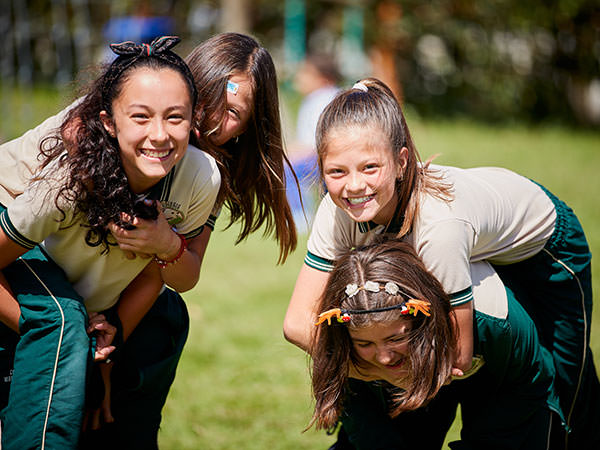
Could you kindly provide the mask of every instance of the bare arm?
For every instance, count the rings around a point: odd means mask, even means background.
[[[201,266],[212,231],[209,227],[205,226],[201,234],[188,241],[188,246],[181,258],[176,264],[169,265],[161,269],[161,275],[166,284],[178,292],[183,292],[192,289],[197,283],[199,278]],[[187,267],[183,271],[182,267]]]
[[[453,308],[453,316],[455,325],[458,331],[457,351],[455,356],[455,360],[453,370],[453,375],[461,376],[466,371],[471,368],[473,355],[473,301],[468,302]]]
[[[18,333],[19,329],[20,308],[18,303],[15,298],[3,273],[0,270],[0,321]],[[27,249],[17,244],[7,237],[3,230],[0,228],[0,269],[4,268],[14,261],[23,254],[26,253]]]
[[[123,333],[123,340],[127,339],[144,316],[152,306],[157,298],[163,283],[159,268],[155,262],[150,262],[145,268],[125,289],[122,293],[118,303],[117,310],[122,327]]]
[[[285,316],[283,329],[285,338],[302,349],[307,351],[309,347],[317,315],[316,306],[324,290],[330,275],[328,272],[323,272],[312,268],[305,264],[303,264],[298,276],[292,296]]]

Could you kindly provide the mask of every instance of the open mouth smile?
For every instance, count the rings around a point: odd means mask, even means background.
[[[140,151],[142,155],[148,158],[162,159],[166,159],[171,153],[173,149],[156,150],[148,149],[141,149]]]
[[[386,365],[387,368],[393,370],[397,370],[403,367],[405,364],[407,360],[408,359],[404,357],[402,358],[401,358],[396,362],[394,364]]]
[[[371,195],[359,197],[350,197],[346,198],[346,200],[347,204],[351,207],[361,206],[368,202],[374,198],[375,194],[371,194]]]

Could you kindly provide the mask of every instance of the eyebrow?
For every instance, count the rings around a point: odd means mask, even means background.
[[[400,337],[403,337],[409,334],[407,333],[394,333],[384,338],[381,340],[386,341]],[[353,338],[351,336],[352,341],[357,342],[374,342],[372,341],[367,339]]]
[[[149,105],[141,104],[132,104],[127,106],[127,108],[140,108],[148,110],[152,110],[152,109]],[[184,109],[188,108],[184,105],[183,104],[179,105],[175,105],[171,106],[166,109],[166,113],[174,110]]]

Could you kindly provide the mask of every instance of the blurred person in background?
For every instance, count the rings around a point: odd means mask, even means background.
[[[339,91],[338,84],[341,78],[333,55],[312,53],[302,63],[294,79],[294,85],[296,89],[303,97],[297,115],[295,140],[287,151],[289,157],[300,184],[300,192],[293,186],[293,176],[287,176],[287,187],[288,197],[298,230],[305,233],[308,229],[308,222],[312,219],[318,194],[318,182],[315,135],[318,120],[321,113]]]

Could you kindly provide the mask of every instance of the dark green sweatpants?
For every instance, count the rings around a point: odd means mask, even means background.
[[[176,370],[189,330],[189,318],[185,304],[181,295],[167,288],[158,298],[153,306],[133,332],[116,358],[111,380],[111,407],[115,422],[106,426],[97,432],[83,433],[80,448],[87,450],[97,449],[102,450],[131,449],[150,450],[158,448],[157,437],[161,419],[161,412],[175,376]]]
[[[555,205],[557,216],[555,231],[542,251],[530,258],[519,263],[494,267],[506,286],[511,288],[519,302],[524,306],[536,325],[542,344],[551,351],[556,369],[556,389],[571,432],[566,438],[566,448],[575,450],[600,449],[600,386],[589,344],[592,313],[591,254],[582,227],[574,213],[568,206],[542,187]]]
[[[479,312],[475,313],[474,335],[475,353],[483,356],[486,362],[478,372],[464,380],[454,381],[441,389],[438,395],[426,406],[414,411],[403,413],[393,419],[389,417],[390,386],[382,383],[368,383],[351,379],[341,419],[348,440],[347,444],[335,448],[345,448],[373,450],[436,450],[441,449],[447,432],[455,417],[457,406],[461,404],[462,418],[461,440],[450,444],[453,450],[546,450],[553,420],[559,429],[563,421],[553,387],[554,369],[551,356],[547,350],[540,346],[534,324],[508,289],[508,317],[504,319],[493,317]]]
[[[61,269],[37,247],[3,270],[21,306],[20,337],[6,327],[0,325],[0,379],[4,396],[0,399],[2,410],[2,448],[19,450],[44,448],[51,449],[99,448],[124,449],[156,449],[162,409],[175,375],[176,368],[188,334],[189,320],[186,307],[180,295],[168,288],[164,291],[119,351],[112,375],[112,412],[116,422],[98,432],[80,435],[86,392],[86,371],[91,359],[90,340],[86,332],[87,315],[81,299],[72,288]]]
[[[2,271],[21,307],[20,337],[3,325],[0,356],[4,376],[12,370],[9,396],[2,399],[2,406],[7,405],[2,412],[2,450],[48,449],[75,449],[78,442],[84,404],[86,367],[90,353],[89,339],[86,330],[87,314],[81,298],[66,280],[64,272],[36,246]],[[14,353],[14,367],[10,358]]]

